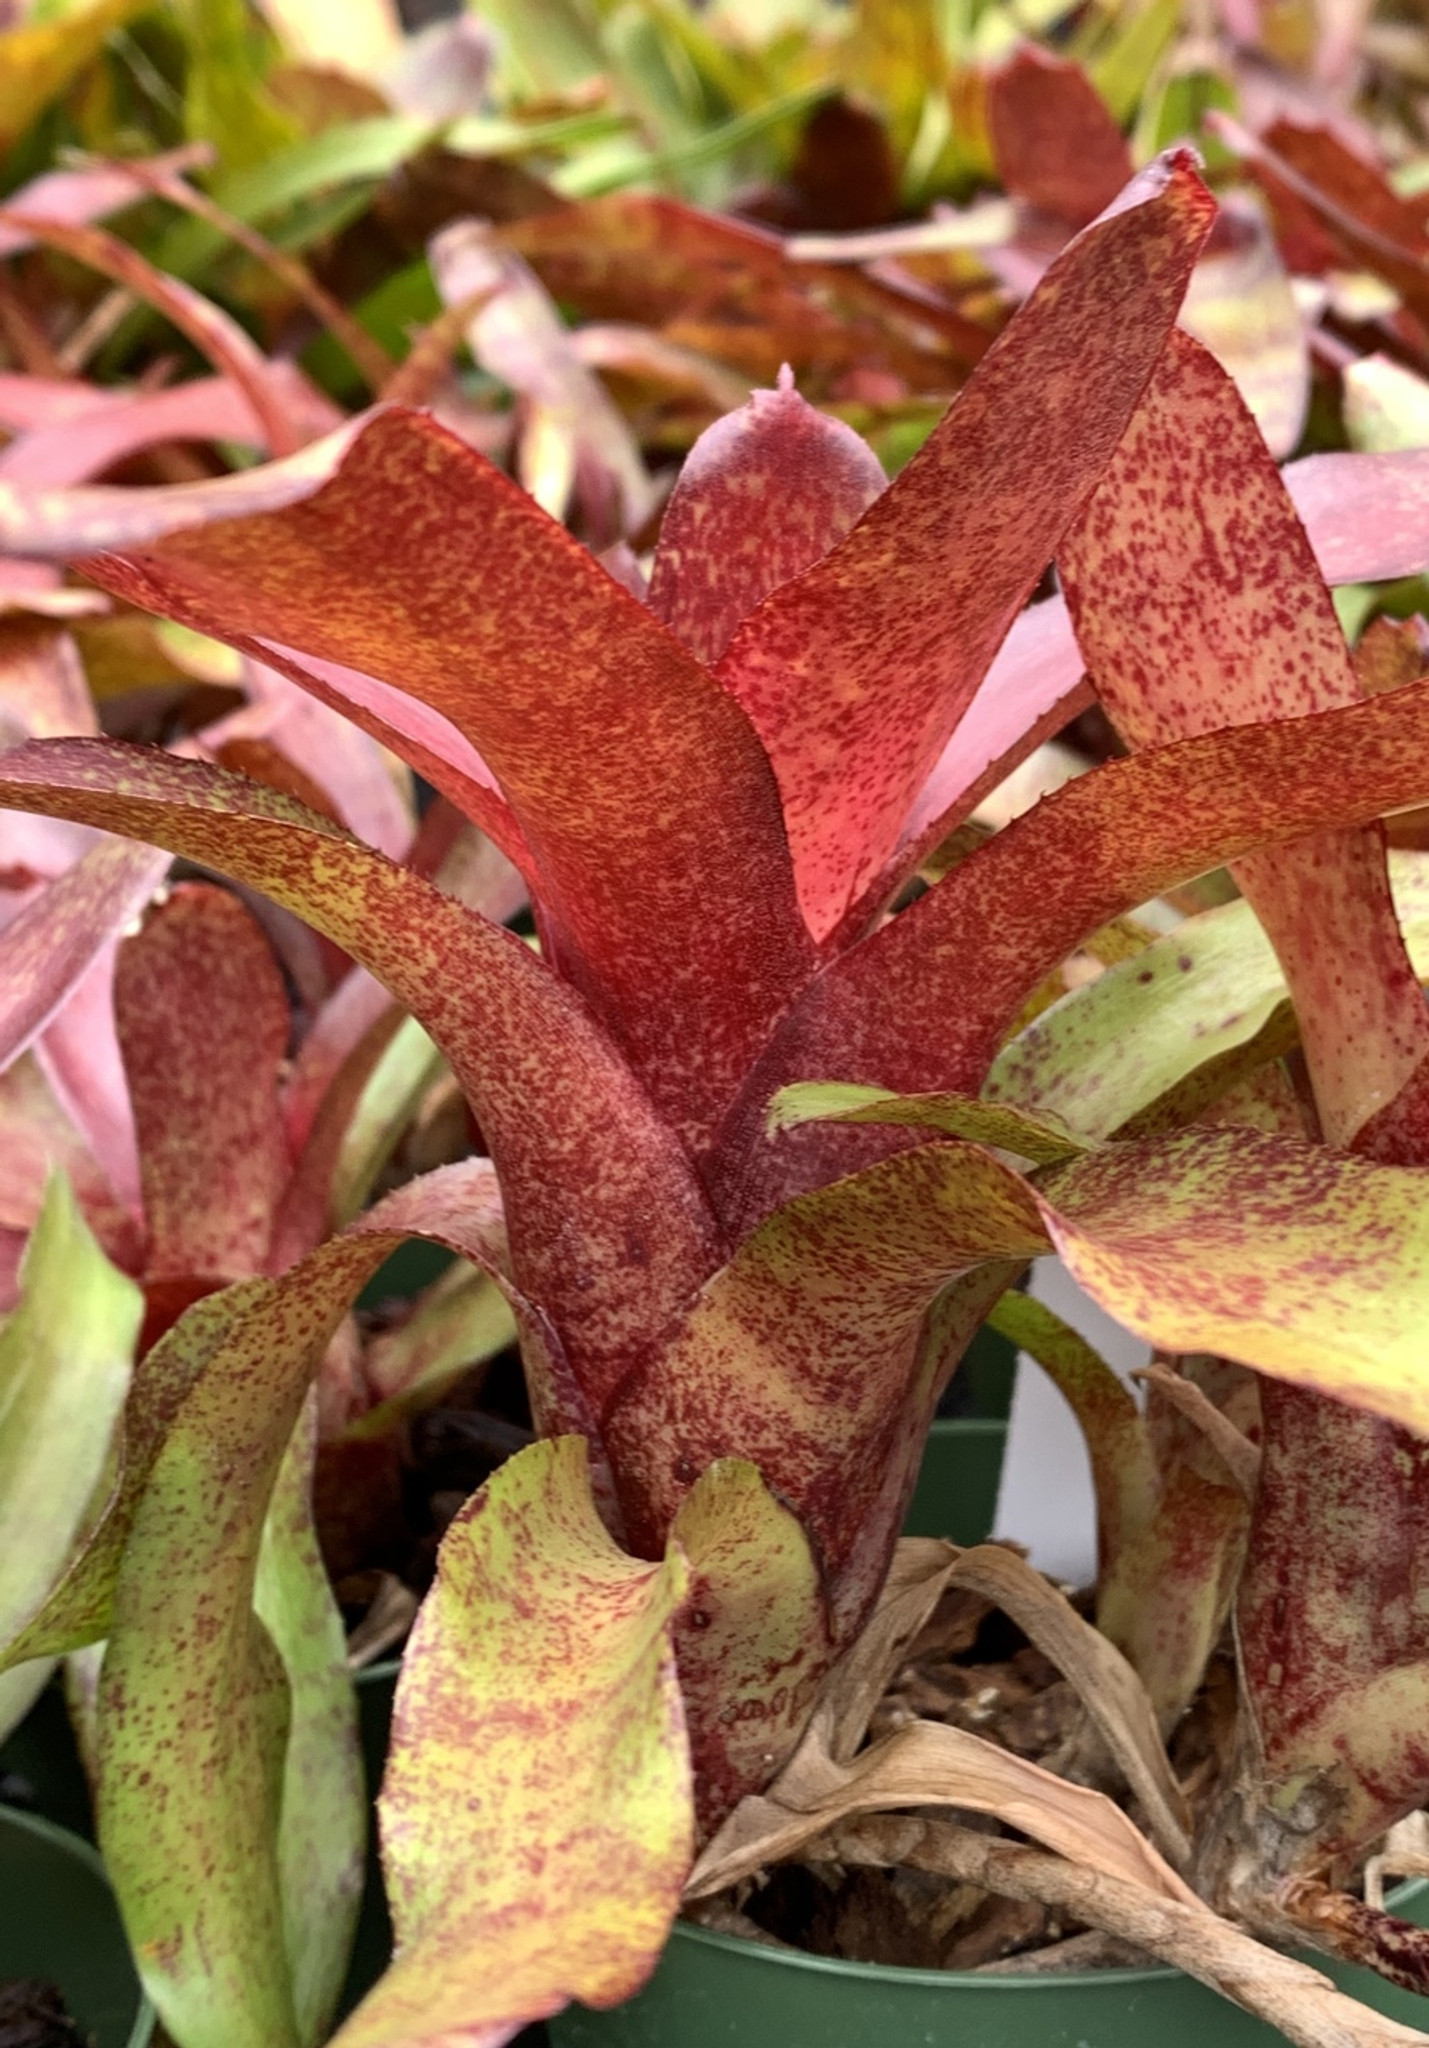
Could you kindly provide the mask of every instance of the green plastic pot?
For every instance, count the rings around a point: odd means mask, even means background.
[[[832,1960],[770,1948],[678,1922],[650,1985],[625,2005],[602,2013],[574,2005],[547,2022],[552,2048],[1149,2048],[1284,2048],[1283,2037],[1176,1970],[1157,1968],[1016,1978],[905,1969]],[[906,1529],[970,1544],[985,1537],[992,1525],[1006,1433],[1001,1421],[959,1420],[934,1423]],[[1421,2027],[1426,2019],[1424,2003],[1369,1973],[1319,1964],[1345,1988],[1390,2017]],[[1396,1911],[1429,1926],[1429,1884],[1417,1881],[1395,1896]]]
[[[44,1819],[0,1805],[0,1979],[35,1978],[57,1985],[70,2013],[97,2048],[148,2048],[156,2019],[133,1968],[118,1909],[98,1855],[91,1845]]]
[[[573,2006],[548,2023],[553,2048],[1150,2048],[1286,2048],[1282,2035],[1170,1968],[1018,1978],[922,1971],[832,1961],[768,1948],[680,1923],[647,1989],[626,2005],[601,2014]],[[1343,1987],[1388,2017],[1422,2027],[1425,2002],[1368,1973],[1313,1960]],[[1394,1896],[1395,1911],[1429,1926],[1429,1884],[1418,1880]]]

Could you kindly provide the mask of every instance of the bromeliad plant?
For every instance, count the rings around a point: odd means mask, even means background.
[[[703,1839],[750,1838],[750,1807],[821,1740],[832,1768],[857,1718],[848,1705],[905,1609],[879,1601],[932,1409],[968,1338],[1027,1258],[1054,1245],[1104,1304],[1170,1351],[1209,1351],[1357,1405],[1381,1429],[1429,1424],[1416,1350],[1429,1292],[1417,1174],[1261,1124],[1174,1129],[1103,1146],[1062,1117],[977,1099],[1000,1044],[1043,977],[1101,925],[1187,877],[1307,834],[1352,834],[1428,794],[1429,681],[1362,702],[1314,696],[1269,723],[1169,737],[1068,787],[897,909],[921,861],[1058,718],[1075,680],[1044,610],[993,660],[1055,552],[1071,546],[1079,631],[1118,631],[1138,579],[1141,481],[1114,468],[1130,427],[1158,463],[1171,325],[1213,209],[1186,158],[1164,160],[1063,252],[925,449],[890,488],[861,442],[781,389],[715,427],[694,453],[669,504],[644,605],[494,469],[421,416],[388,410],[293,460],[194,488],[5,494],[0,519],[17,553],[81,560],[95,582],[281,669],[393,748],[497,841],[531,887],[540,954],[292,799],[216,767],[97,740],[36,742],[0,758],[0,801],[152,841],[264,891],[354,956],[427,1027],[462,1082],[491,1155],[413,1182],[287,1270],[207,1297],[144,1360],[127,1407],[123,1468],[97,1529],[25,1639],[29,1656],[107,1637],[97,1702],[100,1831],[146,1982],[181,2048],[298,2048],[326,2029],[343,1915],[316,1924],[303,1762],[341,1683],[325,1646],[298,1672],[272,1653],[304,1542],[300,1454],[288,1452],[324,1344],[355,1291],[401,1234],[429,1235],[491,1271],[512,1304],[540,1435],[456,1519],[405,1659],[381,1821],[398,1959],[338,2037],[351,2048],[442,2040],[494,2043],[573,1996],[611,2004],[644,1979]],[[999,1800],[1025,1832],[1212,1928],[1183,1880],[1108,1802],[977,1743],[882,1802]],[[812,1121],[771,1141],[765,1119],[779,1090],[822,1077],[921,1098],[872,1110],[903,1130]],[[1171,1855],[1189,1858],[1164,1767],[1101,1716]],[[1277,1976],[1238,1951],[1206,1974],[1318,2041]],[[1206,605],[1226,602],[1240,539],[1215,534]],[[1344,1256],[1346,1232],[1376,1248],[1372,1273]],[[1145,1697],[1105,1643],[1120,1697]],[[1131,533],[1093,542],[1124,511]]]

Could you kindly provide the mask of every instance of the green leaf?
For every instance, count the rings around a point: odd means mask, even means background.
[[[279,1279],[242,1282],[203,1301],[170,1332],[168,1415],[147,1415],[148,1458],[133,1457],[117,1523],[118,1558],[99,1697],[99,1833],[141,1975],[171,2035],[185,2048],[310,2048],[340,1977],[356,1875],[352,1855],[361,1799],[350,1705],[344,1709],[337,1635],[301,1498],[306,1444],[292,1454],[301,1468],[277,1483],[315,1371],[349,1301],[403,1237],[421,1233],[475,1259],[499,1258],[503,1245],[488,1169],[476,1162],[415,1181]],[[342,1802],[323,1819],[307,1806],[325,1796]],[[187,1387],[173,1387],[178,1360],[187,1366]],[[257,1584],[267,1525],[266,1572]]]
[[[310,1397],[279,1470],[262,1534],[253,1595],[254,1610],[282,1660],[288,1687],[289,1711],[278,1825],[277,1859],[286,1953],[289,1961],[298,2037],[307,2044],[325,2039],[344,1982],[363,1881],[366,1839],[367,1793],[359,1743],[356,1699],[346,1661],[346,1636],[313,1526],[311,1493],[317,1407]]]
[[[105,1259],[62,1178],[50,1182],[22,1267],[20,1303],[0,1329],[0,1644],[19,1637],[61,1577],[109,1483],[115,1434],[128,1386],[143,1310],[141,1290]],[[8,1687],[12,1710],[24,1686]]]
[[[1289,999],[1273,948],[1248,903],[1238,900],[1186,920],[1131,960],[1117,963],[1046,1011],[999,1052],[985,1089],[990,1099],[1016,1105],[1032,1116],[1065,1122],[1091,1145],[1103,1141],[1177,1091],[1200,1070],[1259,1046],[1267,1059],[1285,1047],[1272,1035]],[[1389,863],[1395,906],[1416,973],[1429,976],[1429,857],[1415,850],[1390,850]],[[1196,1106],[1187,1092],[1184,1107]]]
[[[1155,1345],[1176,1352],[1209,1352],[1362,1407],[1423,1433],[1429,1432],[1429,1387],[1423,1372],[1424,1331],[1429,1325],[1429,1171],[1376,1165],[1331,1149],[1240,1128],[1194,1130],[1113,1148],[1046,1172],[1037,1190],[1050,1235],[1074,1276],[1110,1314]]]
[[[1038,1164],[1054,1163],[1085,1150],[1085,1144],[1055,1116],[1036,1118],[1010,1106],[957,1094],[896,1095],[876,1088],[828,1082],[795,1083],[777,1092],[767,1108],[767,1126],[771,1134],[811,1121],[902,1126],[926,1129],[1002,1149]]]
[[[23,21],[0,32],[0,150],[9,150],[43,110],[99,54],[110,35],[151,4],[153,0],[96,0],[96,4],[70,9],[59,19]]]
[[[336,2038],[342,2048],[396,2048],[441,2037],[481,2044],[507,2039],[517,2022],[555,2012],[573,1995],[597,2006],[616,2004],[636,1990],[654,1964],[672,1921],[693,1852],[690,1768],[668,1628],[689,1587],[690,1569],[678,1549],[654,1564],[628,1557],[610,1539],[596,1512],[580,1438],[536,1444],[507,1462],[451,1524],[441,1549],[436,1584],[420,1612],[404,1657],[380,1810],[384,1860],[397,1940],[397,1960]]]

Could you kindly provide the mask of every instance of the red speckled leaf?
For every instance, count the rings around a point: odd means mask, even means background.
[[[1423,1170],[1380,1166],[1328,1148],[1240,1128],[1194,1130],[1114,1148],[1041,1175],[1039,1197],[1050,1235],[1077,1279],[1116,1318],[1160,1348],[1177,1352],[1209,1352],[1374,1412],[1424,1434],[1429,1431],[1429,1391],[1422,1371],[1425,1318],[1429,1311],[1429,1177]]]
[[[757,1218],[791,1189],[828,1176],[849,1153],[824,1152],[819,1134],[798,1132],[769,1148],[759,1134],[764,1106],[776,1089],[794,1079],[842,1078],[904,1092],[979,1091],[1001,1037],[1038,981],[1096,929],[1166,889],[1264,844],[1371,819],[1421,801],[1429,787],[1429,683],[1417,683],[1375,699],[1305,718],[1208,734],[1112,763],[1071,783],[994,837],[909,909],[824,970],[754,1070],[721,1149],[721,1200],[733,1215]]]
[[[641,606],[517,487],[457,439],[423,416],[390,411],[371,420],[325,488],[278,513],[184,531],[121,561],[88,564],[105,586],[227,638],[258,638],[393,682],[465,733],[499,780],[540,872],[542,902],[567,972],[623,1045],[646,1084],[686,1135],[698,1139],[730,1097],[744,1066],[806,974],[811,950],[797,910],[774,780],[756,735],[737,706]],[[719,793],[703,805],[688,801],[691,787]]]
[[[681,1506],[672,1529],[672,1542],[684,1552],[691,1570],[687,1603],[674,1622],[674,1639],[695,1777],[695,1802],[702,1833],[709,1833],[744,1794],[767,1784],[798,1740],[832,1656],[824,1591],[808,1539],[796,1518],[766,1487],[754,1465],[726,1458],[702,1475]]]
[[[112,742],[51,740],[0,756],[0,802],[167,840],[172,850],[245,881],[296,912],[368,967],[432,1034],[469,1096],[502,1176],[516,1283],[549,1314],[571,1349],[573,1364],[597,1402],[605,1398],[630,1361],[718,1261],[714,1226],[684,1155],[580,1001],[517,939],[356,842],[290,798],[215,768]]]
[[[1314,1812],[1301,1800],[1286,1863],[1316,1872],[1327,1859],[1356,1854],[1420,1802],[1429,1774],[1429,1750],[1423,1735],[1429,1703],[1429,1629],[1413,1589],[1422,1582],[1425,1516],[1429,1501],[1429,1445],[1372,1415],[1347,1413],[1340,1404],[1284,1387],[1265,1403],[1262,1463],[1252,1542],[1236,1605],[1243,1669],[1263,1750],[1254,1760],[1258,1813],[1274,1813],[1273,1787],[1302,1773],[1334,1790]]]
[[[1027,45],[986,81],[986,112],[998,178],[1007,193],[1078,229],[1108,206],[1134,173],[1130,151],[1111,112],[1080,64],[1064,60]]]
[[[110,839],[93,847],[75,866],[48,883],[0,932],[0,1065],[8,1064],[35,1040],[92,967],[110,940],[130,923],[157,888],[169,865],[168,857],[141,846]]]
[[[263,1271],[276,1208],[289,1168],[278,1093],[289,1037],[288,1000],[281,973],[262,930],[235,897],[211,884],[181,884],[120,949],[114,991],[117,1028],[136,1122],[148,1247],[145,1276],[152,1281],[237,1279]]]
[[[1035,1202],[1023,1183],[983,1152],[939,1144],[908,1152],[788,1204],[765,1222],[706,1285],[679,1329],[623,1389],[603,1422],[636,1547],[656,1543],[699,1471],[721,1455],[748,1458],[807,1528],[828,1578],[836,1637],[845,1639],[875,1596],[903,1513],[919,1454],[919,1342],[926,1310],[946,1281],[979,1260],[1032,1256],[1047,1243]]]
[[[336,2037],[340,2048],[416,2048],[420,2042],[496,2048],[526,2020],[555,2012],[574,1995],[596,2006],[616,2004],[636,1990],[654,1965],[675,1912],[694,1848],[689,1757],[668,1628],[688,1589],[690,1570],[678,1549],[655,1564],[628,1557],[612,1543],[595,1509],[580,1439],[537,1444],[508,1461],[448,1527],[435,1582],[405,1651],[380,1809],[383,1856],[399,1951],[394,1965]]]
[[[284,1902],[279,1871],[280,1782],[285,1760],[288,1680],[253,1605],[264,1523],[284,1455],[327,1342],[354,1295],[402,1239],[417,1232],[485,1262],[500,1245],[488,1174],[468,1165],[414,1181],[278,1281],[246,1281],[200,1304],[169,1336],[163,1372],[141,1372],[148,1391],[147,1444],[130,1441],[121,1504],[127,1532],[114,1578],[99,1704],[99,1829],[138,1966],[168,2030],[188,2048],[297,2048],[321,2035],[322,2013],[295,2018],[293,1973],[311,1983],[315,1959],[285,1953],[285,1920],[304,1924],[299,1902]],[[318,1970],[335,1996],[337,1973]],[[331,1932],[341,1955],[341,1917]]]
[[[1122,736],[1137,748],[1223,727],[1292,717],[1354,702],[1361,693],[1333,604],[1263,437],[1225,372],[1196,340],[1176,334],[1104,479],[1058,555],[1069,609],[1099,695]],[[1252,856],[1235,866],[1236,879],[1273,939],[1294,998],[1321,1115],[1331,1143],[1347,1144],[1367,1118],[1394,1100],[1429,1053],[1429,1014],[1399,933],[1379,831],[1361,828]]]
[[[1126,204],[1083,234],[1064,252],[923,448],[840,547],[766,600],[737,632],[718,670],[764,737],[778,775],[804,912],[817,938],[826,937],[895,849],[909,810],[1056,546],[1120,439],[1173,322],[1213,207],[1184,154],[1161,161],[1129,190]]]
[[[782,379],[778,389],[755,391],[747,405],[715,422],[696,442],[683,466],[663,518],[650,584],[649,607],[702,662],[717,662],[742,619],[770,592],[811,566],[841,540],[888,482],[873,450],[848,426],[810,406]]]

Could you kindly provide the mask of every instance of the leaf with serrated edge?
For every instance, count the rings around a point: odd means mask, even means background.
[[[690,1570],[678,1549],[654,1564],[626,1556],[609,1538],[592,1501],[583,1442],[571,1437],[532,1446],[507,1462],[448,1527],[434,1588],[422,1608],[404,1656],[380,1809],[383,1854],[399,1952],[393,1966],[336,2036],[341,2048],[391,2048],[458,2039],[468,2048],[504,2042],[523,2020],[550,2015],[574,1996],[601,2007],[629,1997],[653,1967],[674,1915],[693,1849],[690,1767],[668,1627],[688,1588]]]
[[[129,1382],[142,1314],[142,1298],[136,1286],[104,1258],[63,1179],[52,1179],[25,1256],[19,1304],[0,1329],[0,1644],[18,1636],[57,1583],[99,1500]]]

